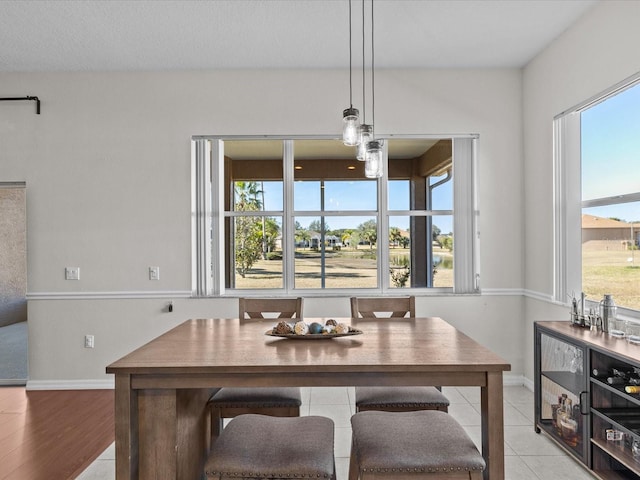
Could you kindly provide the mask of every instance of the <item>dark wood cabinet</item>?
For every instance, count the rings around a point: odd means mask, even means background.
[[[535,427],[537,432],[543,431],[568,452],[591,469],[596,476],[602,479],[640,479],[640,394],[629,393],[624,389],[634,383],[633,377],[640,377],[640,347],[609,335],[573,325],[569,322],[536,322],[534,330],[535,344]]]

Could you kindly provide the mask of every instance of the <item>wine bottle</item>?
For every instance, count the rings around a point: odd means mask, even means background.
[[[602,369],[594,368],[592,371],[592,376],[596,378],[604,380],[608,377],[612,375],[610,370],[608,369]]]
[[[628,385],[624,388],[626,393],[633,394],[640,394],[640,386],[636,385]]]
[[[611,377],[607,377],[606,382],[610,385],[621,385],[627,383],[625,378],[620,376],[609,376]]]

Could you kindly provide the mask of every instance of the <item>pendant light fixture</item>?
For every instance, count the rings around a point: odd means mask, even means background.
[[[383,154],[383,144],[382,140],[372,140],[367,143],[366,149],[365,166],[365,176],[368,178],[378,178],[382,176]]]
[[[373,125],[363,124],[360,125],[358,131],[359,139],[359,143],[357,149],[357,160],[361,161],[365,161],[366,151],[366,146],[369,141],[373,139]]]
[[[357,146],[357,159],[365,162],[365,177],[370,178],[378,178],[382,176],[384,159],[383,139],[375,139],[374,127],[375,121],[375,78],[374,33],[374,0],[369,0],[371,4],[371,60],[370,64],[371,90],[371,112],[372,124],[366,124],[366,41],[365,0],[362,0],[362,77],[363,123],[359,124],[359,110],[353,107],[353,74],[352,51],[352,0],[349,0],[349,83],[350,107],[343,111],[343,143],[348,146]]]
[[[343,111],[343,143],[348,146],[356,146],[359,142],[358,134],[359,120],[359,110],[353,107],[352,66],[352,21],[351,0],[349,0],[349,85],[350,107],[344,110]]]
[[[371,77],[372,121],[370,137],[366,143],[365,152],[365,176],[368,178],[378,178],[382,176],[383,162],[383,141],[380,139],[375,139],[374,127],[375,123],[375,66],[374,43],[374,8],[373,4],[374,0],[371,0]],[[364,27],[364,13],[363,15],[363,29]],[[363,1],[363,12],[364,10],[364,0]]]

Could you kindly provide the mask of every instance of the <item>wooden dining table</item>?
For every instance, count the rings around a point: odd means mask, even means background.
[[[212,392],[221,387],[314,386],[400,386],[404,385],[475,386],[480,388],[481,410],[482,454],[487,464],[484,479],[504,480],[503,372],[511,368],[504,359],[437,317],[396,319],[335,319],[363,333],[335,338],[283,338],[266,335],[278,320],[244,321],[237,319],[193,319],[184,322],[108,366],[106,372],[115,375],[116,480],[152,479],[200,480],[210,442],[209,414],[206,404]],[[326,323],[324,318],[305,318],[305,322]]]

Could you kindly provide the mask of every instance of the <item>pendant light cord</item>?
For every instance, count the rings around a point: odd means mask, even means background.
[[[372,101],[372,137],[375,138],[374,134],[375,126],[375,72],[374,74],[375,68],[374,45],[374,0],[371,0],[371,67]]]
[[[362,123],[366,125],[366,95],[365,78],[366,80],[365,71],[365,64],[366,66],[365,57],[365,0],[362,0],[362,103],[363,119]]]
[[[352,15],[351,0],[349,0],[349,81],[350,103],[350,107],[353,108],[353,98],[352,75]]]

